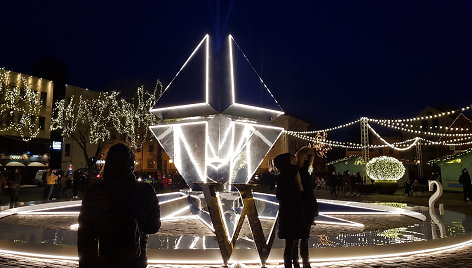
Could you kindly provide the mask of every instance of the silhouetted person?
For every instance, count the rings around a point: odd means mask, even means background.
[[[299,268],[298,261],[293,264],[294,256],[293,252],[298,252],[298,239],[304,238],[305,228],[305,219],[301,197],[301,191],[302,187],[299,183],[300,177],[296,165],[296,157],[290,153],[285,153],[274,158],[274,164],[280,172],[277,178],[277,182],[276,195],[279,201],[279,228],[278,235],[280,239],[285,239],[284,260],[284,266],[287,268],[291,268],[292,264]]]
[[[465,167],[462,171],[462,173],[459,178],[459,184],[460,182],[463,186],[464,202],[467,203],[468,199],[472,201],[472,194],[471,179],[467,169]]]
[[[79,217],[78,242],[79,268],[111,267],[142,268],[147,266],[146,248],[147,244],[147,234],[152,234],[157,232],[161,226],[159,204],[154,189],[150,184],[137,181],[133,173],[134,167],[134,154],[126,145],[118,143],[110,148],[107,155],[102,179],[90,186],[84,196]]]
[[[313,165],[314,159],[315,150],[310,147],[306,146],[298,150],[296,154],[298,171],[300,175],[303,188],[303,192],[301,192],[301,199],[305,216],[305,222],[303,236],[300,240],[300,255],[302,258],[304,268],[308,268],[311,267],[309,261],[308,245],[308,241],[310,234],[311,227],[314,223],[315,218],[318,214],[318,206],[316,198],[314,194],[314,184],[311,176],[309,172],[309,168]],[[298,262],[298,252],[294,251],[294,262]],[[294,250],[298,248],[295,246]]]
[[[20,190],[20,186],[22,178],[20,169],[18,167],[11,176],[8,182],[8,186],[10,199],[10,203],[9,207],[11,208],[19,206],[18,205],[18,198]]]

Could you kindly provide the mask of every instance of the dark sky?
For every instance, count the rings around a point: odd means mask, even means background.
[[[424,106],[445,103],[455,106],[471,105],[472,101],[472,1],[286,1],[226,0],[219,7],[216,0],[126,1],[16,1],[1,3],[0,66],[16,71],[30,73],[34,61],[41,58],[54,57],[63,61],[68,67],[67,83],[87,88],[105,90],[122,81],[130,80],[147,82],[159,79],[165,83],[170,81],[194,48],[206,33],[221,39],[231,32],[286,112],[306,119],[316,127],[329,127],[365,116],[393,118],[416,115]]]

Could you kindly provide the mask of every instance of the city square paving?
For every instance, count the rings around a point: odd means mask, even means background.
[[[456,250],[452,250],[434,255],[423,255],[419,254],[396,259],[389,259],[377,261],[362,261],[354,263],[341,263],[335,264],[313,263],[311,267],[330,267],[334,268],[341,267],[370,267],[374,268],[379,267],[472,267],[472,245],[467,246]],[[0,267],[5,268],[47,268],[58,268],[62,267],[67,268],[74,268],[78,267],[77,263],[71,262],[57,261],[17,256],[8,254],[0,253]],[[178,267],[189,268],[193,268],[202,267],[207,268],[218,267],[220,266],[213,266],[189,265],[185,266],[167,265],[150,265],[149,268],[174,268]],[[268,265],[269,268],[282,267],[284,265]],[[252,265],[248,266],[241,265],[240,267],[254,268],[259,266]]]

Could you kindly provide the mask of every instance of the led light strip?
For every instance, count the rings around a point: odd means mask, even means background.
[[[207,33],[204,37],[193,51],[189,57],[171,81],[167,86],[161,96],[164,94],[173,82],[185,67],[187,64],[205,41],[207,42],[206,45],[206,58],[205,62],[206,70],[205,94],[206,98],[205,103],[201,103],[182,105],[167,107],[151,109],[150,112],[156,112],[175,109],[181,109],[194,108],[197,106],[204,106],[208,104],[209,100],[209,44],[209,36]]]
[[[244,104],[242,104],[236,103],[234,92],[234,72],[233,68],[232,45],[232,41],[235,43],[242,55],[243,55],[247,62],[256,74],[258,77],[261,83],[268,92],[272,98],[276,103],[280,109],[281,110],[283,110],[278,102],[260,76],[259,76],[257,72],[247,57],[234,39],[233,39],[232,35],[229,35],[228,37],[230,53],[230,58],[231,68],[230,66],[231,73],[231,77],[233,93],[233,104],[242,105]],[[244,105],[244,107],[249,108],[255,108],[264,111],[268,111],[280,114],[281,114],[285,113],[276,110],[266,109],[248,105]]]

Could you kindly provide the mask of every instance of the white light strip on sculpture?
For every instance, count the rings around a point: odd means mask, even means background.
[[[174,199],[163,201],[159,203],[160,205],[172,202],[179,200],[185,199],[188,197],[186,196],[182,196]]]
[[[209,59],[210,57],[209,52],[210,54],[209,47],[210,42],[209,37],[209,36],[207,33],[206,38],[207,38],[206,47],[206,56],[205,63],[206,67],[205,78],[206,79],[205,84],[205,97],[206,103],[209,103],[209,69],[210,71],[209,64]]]
[[[243,104],[239,103],[233,103],[233,107],[234,106],[247,109],[252,109],[252,110],[268,112],[275,113],[279,115],[285,114],[284,113],[283,111],[279,111],[265,108],[258,107],[250,105]]]
[[[231,86],[232,98],[232,102],[233,104],[236,103],[235,96],[235,88],[233,62],[233,52],[231,39],[231,35],[228,36],[229,49],[230,67],[230,76]]]
[[[196,108],[200,106],[206,106],[209,104],[205,103],[193,103],[195,104],[190,104],[180,105],[168,107],[152,109],[149,111],[153,112],[157,112],[169,110],[187,109]]]
[[[233,35],[229,35],[229,41],[231,45],[231,39],[235,43],[239,50],[246,60],[249,65],[253,70],[256,74],[261,83],[267,91],[278,106],[279,106],[280,110],[283,110],[267,86],[262,79],[258,74],[256,70],[252,65],[247,57],[241,49],[237,43],[232,36]],[[266,109],[272,112],[280,113],[282,114],[285,112],[282,112],[274,110]],[[229,47],[232,48],[232,46]],[[235,101],[232,102],[235,103]],[[231,65],[233,65],[232,63]]]
[[[187,216],[177,216],[170,218],[161,219],[161,221],[166,222],[171,222],[184,220],[189,219],[195,219],[199,217],[195,215],[189,215]]]
[[[161,219],[161,220],[165,220],[170,219],[190,209],[190,205],[188,205],[184,207],[173,212],[166,216],[162,218]]]
[[[220,196],[217,192],[216,194],[217,202],[221,215],[221,216],[223,219],[222,224],[223,222],[224,228],[225,229],[228,239],[228,241],[231,241],[233,234],[232,236],[229,232],[228,225],[226,218],[224,214],[224,212]]]
[[[188,153],[190,160],[196,169],[201,181],[203,182],[207,182],[207,178],[206,173],[207,172],[206,168],[203,168],[203,174],[200,172],[202,169],[197,163],[196,159],[190,152],[190,146],[185,138],[185,135],[183,135],[181,127],[184,126],[190,125],[205,124],[206,130],[208,123],[205,121],[200,121],[196,122],[188,122],[182,123],[170,124],[151,126],[150,129],[165,128],[172,128],[174,131],[174,164],[177,168],[181,170],[180,147],[178,141],[182,141],[183,144]],[[208,136],[205,136],[205,145],[208,141]],[[160,135],[158,141],[164,137],[160,137],[164,134]],[[165,131],[170,134],[170,131]],[[206,152],[206,147],[205,150]]]
[[[209,35],[207,34],[198,45],[194,50],[174,77],[171,81],[167,86],[163,93],[165,93],[170,86],[180,73],[185,67],[190,60],[199,49],[203,42],[207,41],[206,48],[206,80],[207,80],[205,84],[206,86],[205,91],[206,89],[206,94],[205,92],[206,98],[206,103],[198,103],[194,104],[180,105],[168,107],[158,108],[153,109],[149,110],[152,112],[156,112],[168,110],[173,109],[194,108],[195,108],[195,106],[203,105],[207,105],[209,101],[208,97],[209,95],[208,90],[209,92],[209,81],[208,83],[209,69],[208,64],[209,58]]]
[[[278,202],[270,201],[263,199],[255,197],[252,198],[255,200],[257,200],[271,204],[276,205],[278,206],[279,204]]]
[[[73,212],[47,212],[47,210],[56,209],[68,208],[75,207],[79,207],[82,205],[73,204],[75,205],[67,205],[55,207],[50,207],[39,209],[28,210],[22,211],[18,211],[17,213],[18,215],[35,214],[40,215],[38,214],[45,215],[65,215],[67,214],[72,215],[79,214],[78,210],[77,212],[71,211]]]
[[[213,226],[205,220],[200,216],[198,216],[201,222],[205,224],[210,230],[214,232],[215,231]]]
[[[334,225],[350,226],[353,227],[364,227],[364,224],[349,221],[347,222],[342,222],[338,221],[334,222],[328,221],[315,220],[315,223],[319,224]],[[345,221],[347,221],[346,219]]]

